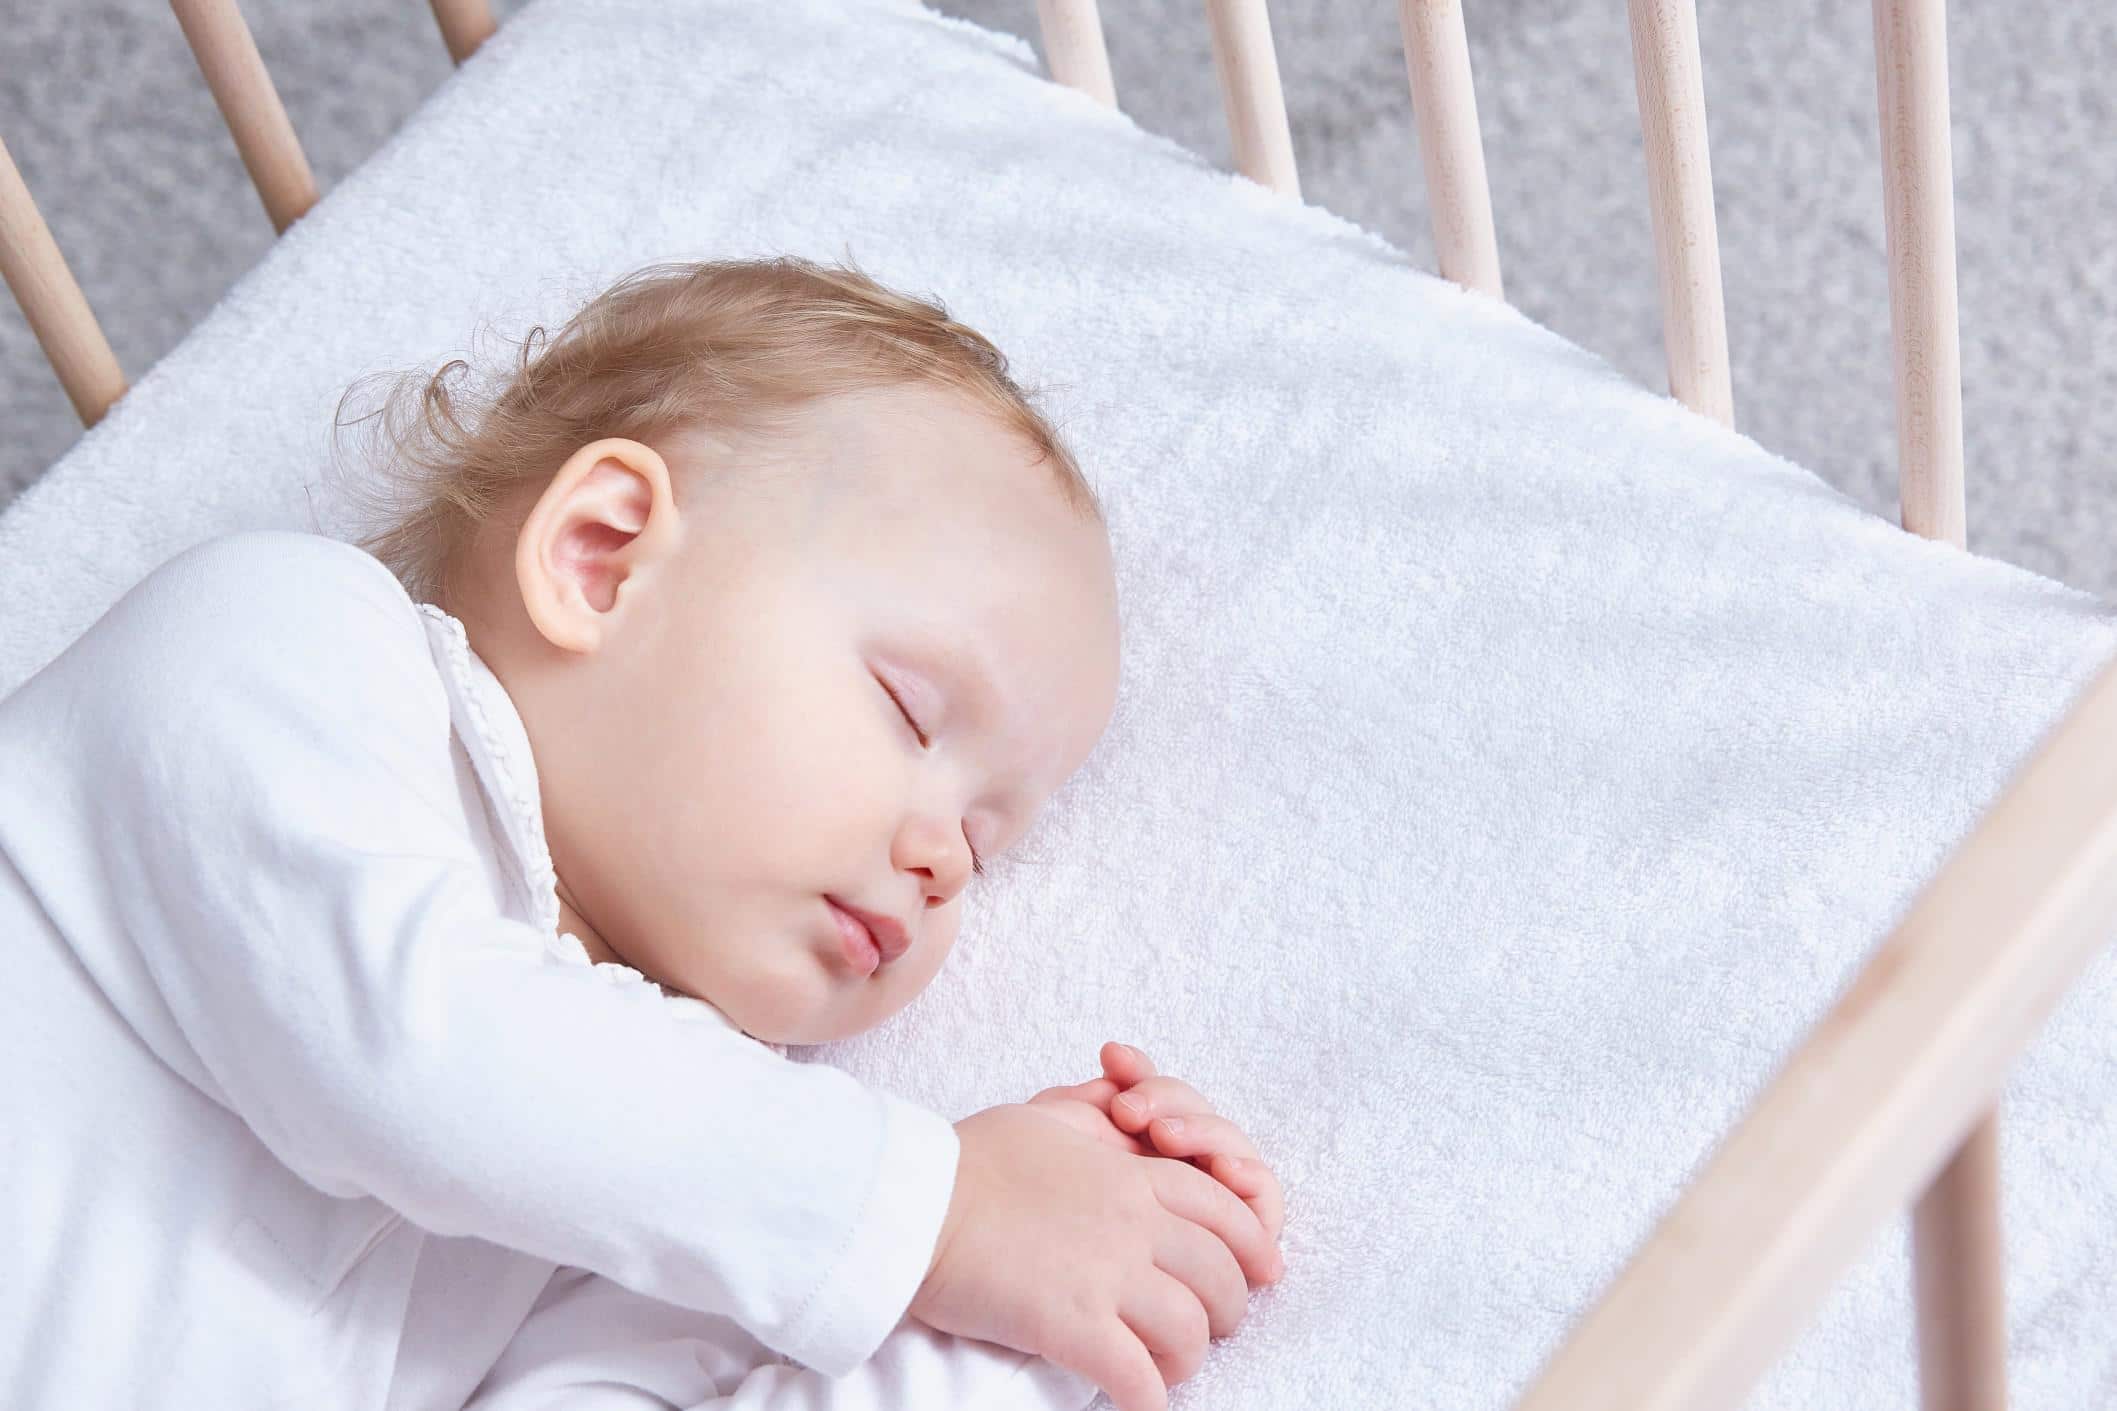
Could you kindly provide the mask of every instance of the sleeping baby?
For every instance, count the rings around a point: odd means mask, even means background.
[[[1118,661],[1114,571],[1100,508],[1075,464],[983,336],[858,272],[791,259],[652,266],[611,287],[474,400],[439,375],[402,381],[384,408],[383,521],[361,545],[272,530],[231,535],[178,553],[0,705],[0,928],[8,937],[0,1171],[0,1384],[13,1408],[139,1405],[515,1411],[553,1407],[1083,1407],[1102,1388],[1123,1411],[1150,1411],[1244,1315],[1249,1289],[1280,1277],[1281,1188],[1243,1133],[1136,1049],[1104,1044],[1098,1076],[953,1122],[783,1049],[862,1033],[904,1009],[937,974],[957,933],[965,888],[1018,839],[1094,748],[1113,711]]]

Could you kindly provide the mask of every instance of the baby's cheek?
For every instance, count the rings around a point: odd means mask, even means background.
[[[762,956],[754,957],[751,963],[730,967],[731,977],[721,983],[727,999],[714,1001],[750,1035],[770,1043],[809,1044],[827,1041],[842,1036],[831,1031],[829,993],[831,981],[805,952],[789,951],[774,960]]]
[[[896,987],[904,992],[896,1005],[900,1008],[928,986],[942,969],[955,941],[957,928],[956,917],[950,914],[944,921],[941,910],[937,909],[929,914],[911,950],[891,964],[901,972],[895,979]],[[947,910],[952,913],[956,909],[952,906]]]

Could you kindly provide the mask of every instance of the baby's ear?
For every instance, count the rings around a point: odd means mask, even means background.
[[[607,438],[585,445],[570,456],[535,503],[518,534],[515,562],[518,583],[530,620],[547,640],[566,651],[592,652],[601,645],[638,588],[675,550],[680,528],[665,460],[654,449],[630,438]]]

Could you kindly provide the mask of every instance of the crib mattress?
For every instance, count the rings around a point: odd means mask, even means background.
[[[1265,191],[1043,78],[1028,46],[898,0],[666,4],[659,0],[534,0],[278,245],[0,520],[0,692],[32,673],[152,566],[203,537],[250,526],[351,531],[323,470],[332,408],[352,377],[459,353],[481,321],[516,336],[652,259],[841,253],[990,333],[1052,412],[1108,503],[1122,591],[1123,685],[1111,733],[1019,851],[970,892],[961,943],[929,992],[874,1034],[808,1052],[954,1116],[1091,1075],[1104,1038],[1134,1041],[1249,1129],[1288,1187],[1287,1276],[1173,1397],[1176,1408],[1505,1407],[2117,642],[2111,604],[2015,567],[1914,538],[1744,437],[1697,416],[1504,306],[1411,269],[1401,251],[1329,213]],[[2117,966],[2100,957],[2008,1080],[2002,1138],[2014,1392],[2023,1406],[2101,1407],[2117,1396],[2117,1046],[2109,1023]],[[1906,1218],[1869,1247],[1748,1404],[1803,1409],[1915,1404]]]

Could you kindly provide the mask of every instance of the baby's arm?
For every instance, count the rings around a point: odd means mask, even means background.
[[[837,1379],[774,1359],[768,1350],[729,1320],[660,1303],[583,1270],[561,1269],[463,1411],[776,1411],[1080,1411],[1098,1395],[1096,1386],[1040,1357],[940,1332],[908,1317],[884,1339],[872,1357]]]
[[[1047,1360],[985,1342],[939,1333],[909,1317],[884,1340],[873,1357],[838,1380],[771,1360],[765,1348],[725,1319],[683,1310],[643,1297],[582,1270],[559,1270],[464,1411],[705,1411],[920,1411],[942,1407],[973,1411],[1078,1411],[1096,1397],[1095,1386]],[[1151,1060],[1134,1048],[1112,1042],[1102,1050],[1104,1079],[1041,1091],[1028,1103],[1096,1139],[1138,1155],[1184,1158],[1199,1162],[1257,1209],[1275,1240],[1283,1207],[1278,1183],[1245,1136],[1181,1081],[1157,1075]],[[1147,1141],[1127,1134],[1111,1117],[1113,1100],[1122,1093],[1139,1099],[1145,1115],[1123,1110],[1126,1124],[1145,1129]],[[1163,1367],[1172,1382],[1193,1369]]]
[[[832,1373],[852,1370],[900,1320],[925,1277],[951,1200],[959,1146],[949,1121],[826,1066],[794,1063],[721,1024],[680,1021],[660,993],[546,960],[547,935],[497,912],[463,813],[483,806],[452,764],[449,709],[419,615],[385,568],[358,550],[313,536],[259,532],[212,541],[160,568],[4,705],[16,724],[0,785],[39,799],[38,821],[0,838],[27,875],[68,879],[49,901],[141,1038],[178,1073],[240,1117],[279,1161],[324,1193],[377,1199],[432,1232],[473,1237],[606,1275],[681,1306],[728,1315],[776,1350]]]

